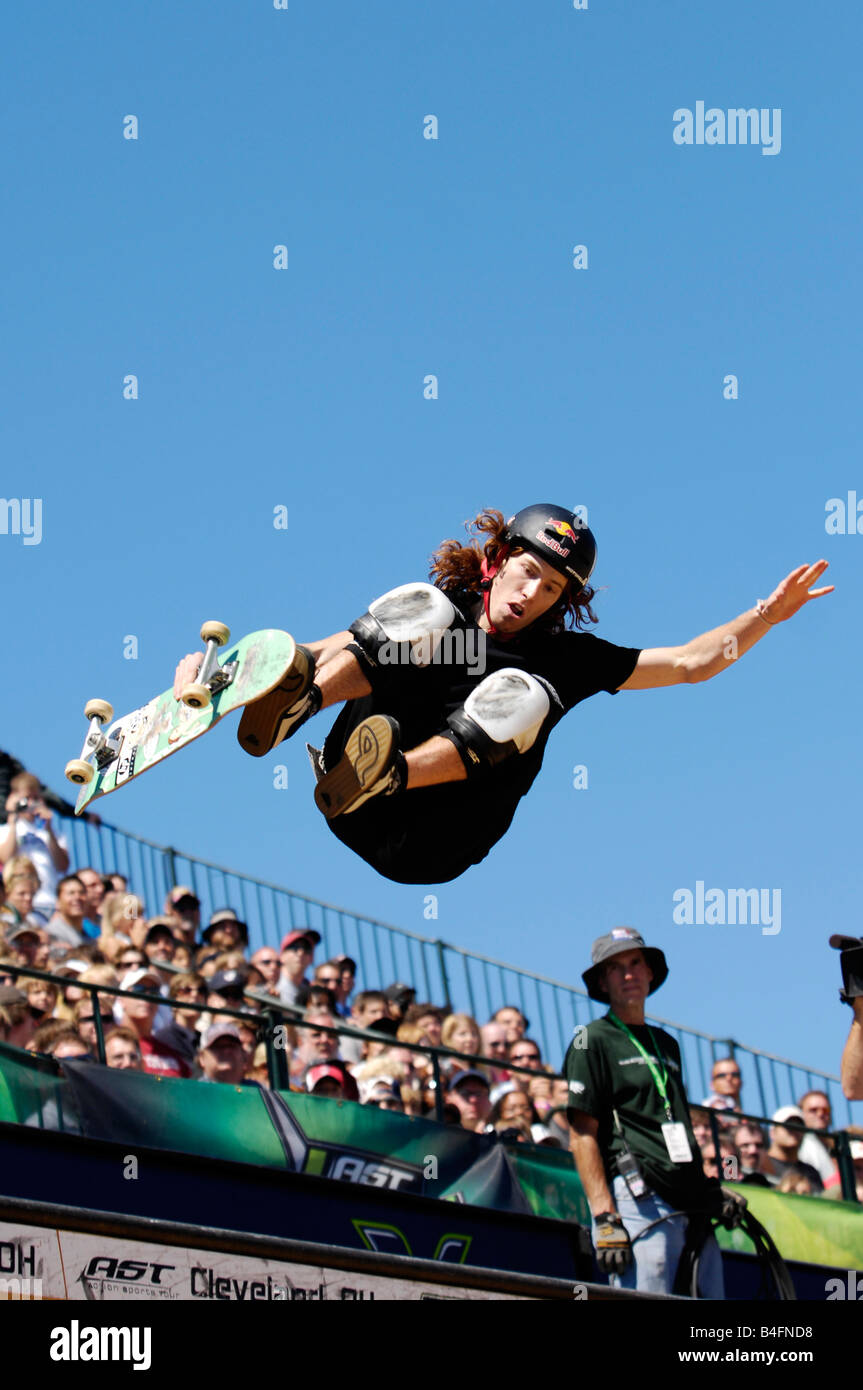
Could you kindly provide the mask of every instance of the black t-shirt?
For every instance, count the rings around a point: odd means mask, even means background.
[[[539,772],[549,734],[567,711],[599,691],[615,692],[633,672],[641,649],[621,647],[587,633],[568,631],[553,634],[533,628],[509,641],[500,641],[480,631],[475,620],[482,608],[477,595],[462,594],[457,597],[461,646],[454,639],[448,649],[448,661],[422,668],[409,664],[377,666],[372,674],[373,693],[345,705],[324,745],[325,768],[335,766],[353,729],[372,713],[388,714],[399,721],[403,751],[447,730],[447,718],[462,705],[484,677],[503,668],[519,669],[547,681],[557,695],[531,749],[508,758],[474,779],[411,791],[395,797],[376,796],[359,809],[328,822],[334,833],[381,873],[397,882],[448,882],[484,858],[509,827],[518,805]]]
[[[564,1060],[564,1072],[569,1084],[569,1106],[598,1120],[597,1142],[604,1161],[609,1187],[617,1172],[615,1160],[626,1144],[637,1160],[647,1184],[676,1209],[692,1209],[709,1204],[708,1192],[719,1184],[704,1175],[700,1153],[689,1121],[689,1105],[683,1085],[680,1050],[675,1039],[657,1026],[629,1025],[630,1031],[656,1066],[656,1048],[660,1053],[660,1074],[664,1063],[673,1122],[684,1123],[692,1157],[689,1163],[674,1163],[669,1156],[661,1128],[668,1118],[647,1062],[626,1034],[607,1015],[578,1030]],[[616,1110],[623,1134],[622,1140],[613,1121]]]

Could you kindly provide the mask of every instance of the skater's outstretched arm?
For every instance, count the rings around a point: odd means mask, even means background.
[[[725,670],[769,632],[770,628],[793,617],[806,602],[832,592],[832,585],[811,589],[828,567],[828,561],[821,560],[812,565],[798,567],[779,584],[768,599],[722,626],[702,634],[681,646],[643,649],[632,674],[620,690],[642,690],[707,680]]]

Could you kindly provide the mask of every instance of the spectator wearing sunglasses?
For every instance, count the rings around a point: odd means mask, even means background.
[[[278,986],[281,969],[279,955],[275,948],[270,946],[265,946],[257,949],[250,958],[250,964],[258,971],[262,978],[262,984],[258,986],[258,992],[277,998],[279,993]]]
[[[501,1065],[486,1069],[493,1087],[509,1079],[509,1073],[505,1066],[508,1056],[509,1044],[507,1040],[506,1030],[500,1023],[490,1022],[481,1026],[481,1052],[483,1056],[492,1059]]]
[[[278,994],[283,1003],[289,1006],[298,1005],[301,986],[309,983],[306,977],[306,970],[312,965],[315,947],[321,942],[320,934],[308,927],[287,933],[280,944],[281,972],[278,987]]]
[[[195,972],[187,972],[175,976],[169,988],[169,998],[178,1006],[171,1009],[171,1021],[163,1027],[156,1026],[155,1035],[157,1040],[171,1048],[185,1060],[190,1067],[194,1068],[200,1046],[200,1035],[199,1026],[206,1001],[206,982],[203,976]]]
[[[137,1035],[144,1060],[144,1068],[149,1072],[169,1077],[192,1077],[192,1068],[182,1056],[154,1035],[154,1024],[160,1005],[144,998],[132,997],[122,997],[119,1001],[120,1020],[122,1025],[131,1028]],[[158,995],[162,986],[159,977],[151,968],[143,968],[129,973],[121,982],[122,989],[130,991],[133,996]]]
[[[508,1050],[508,1061],[518,1068],[525,1068],[537,1072],[544,1072],[545,1068],[542,1060],[540,1047],[535,1041],[527,1037],[522,1037],[510,1042]],[[511,1078],[517,1089],[527,1092],[532,1079],[522,1071],[517,1070],[511,1072]]]
[[[88,995],[74,1006],[74,1023],[79,1036],[91,1052],[96,1056],[97,1048],[96,1027],[94,1017],[94,999],[100,1016],[103,1038],[116,1026],[111,1006],[106,997],[99,1005],[97,996]]]
[[[304,1088],[306,1071],[313,1063],[339,1060],[339,1035],[324,1030],[337,1026],[337,1020],[330,1014],[306,1014],[304,1025],[297,1028],[298,1044],[294,1053],[291,1070],[291,1082],[300,1089]]]
[[[714,1109],[740,1112],[742,1108],[740,1101],[742,1085],[742,1077],[739,1066],[734,1058],[729,1056],[715,1061],[711,1075],[711,1093],[703,1100],[702,1105]]]
[[[810,1165],[817,1170],[825,1186],[832,1185],[838,1178],[838,1166],[833,1155],[833,1141],[826,1133],[832,1126],[832,1113],[830,1099],[825,1092],[816,1090],[806,1092],[798,1103],[808,1129],[825,1132],[823,1137],[810,1133],[805,1134],[800,1146],[799,1161]]]

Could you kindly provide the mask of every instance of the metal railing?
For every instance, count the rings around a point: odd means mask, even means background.
[[[605,1012],[580,988],[381,921],[161,845],[104,823],[97,826],[78,819],[64,822],[72,865],[125,874],[131,890],[146,901],[149,916],[160,912],[167,892],[179,883],[189,883],[202,904],[202,922],[221,907],[232,906],[249,927],[251,947],[278,943],[284,934],[299,927],[312,927],[321,934],[320,959],[346,954],[358,962],[357,989],[380,988],[399,980],[414,986],[420,999],[467,1012],[482,1023],[503,1005],[515,1005],[530,1021],[529,1036],[539,1044],[544,1059],[560,1066],[575,1029]],[[852,1121],[851,1102],[845,1101],[838,1077],[739,1042],[648,1015],[672,1034],[680,1045],[686,1089],[694,1104],[709,1093],[712,1062],[730,1054],[742,1068],[744,1096],[757,1098],[757,1108],[766,1115],[815,1088],[826,1092],[835,1116]]]
[[[96,982],[59,976],[30,967],[15,966],[15,975],[52,982],[60,992],[71,984],[90,994],[97,1060],[105,1065],[105,1029],[101,1019],[100,996],[106,995],[116,1000],[127,998],[190,1013],[224,1016],[248,1027],[254,1026],[258,1040],[266,1044],[268,1086],[287,1091],[290,1086],[290,1054],[287,1044],[286,1023],[298,1034],[308,1029],[338,1038],[345,1037],[398,1048],[427,1057],[431,1062],[432,1078],[424,1088],[434,1096],[434,1114],[426,1117],[445,1124],[445,1079],[442,1067],[454,1060],[462,1061],[466,1068],[500,1069],[501,1061],[444,1047],[396,1041],[391,1035],[342,1023],[331,1026],[304,1019],[301,1011],[275,1000],[265,1001],[256,993],[249,994],[249,1000],[260,1009],[197,1005],[144,991],[138,986],[131,990]],[[855,1171],[851,1155],[849,1136],[841,1131],[817,1131],[800,1126],[801,1132],[834,1141],[842,1196],[845,1201],[857,1202]],[[720,1155],[721,1139],[731,1118],[730,1112],[709,1110],[708,1117],[716,1155]],[[551,1074],[506,1061],[505,1071],[518,1074],[530,1080]],[[734,1123],[755,1123],[765,1128],[771,1124],[769,1116],[738,1113],[733,1116]],[[724,1178],[729,1181],[738,1181],[741,1174],[734,1172]]]

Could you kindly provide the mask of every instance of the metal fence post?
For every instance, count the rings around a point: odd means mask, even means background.
[[[444,953],[447,948],[446,943],[439,939],[436,939],[435,944],[437,950],[439,967],[445,1002],[446,1012],[452,1012],[452,1005],[449,982]]]
[[[275,1010],[264,1010],[262,1017],[266,1026],[265,1039],[267,1055],[268,1077],[272,1088],[278,1090],[288,1090],[290,1085],[289,1067],[287,1062],[286,1049],[277,1045],[276,1039],[278,1030],[285,1027],[283,1018]]]

